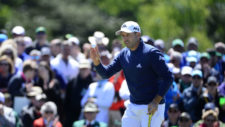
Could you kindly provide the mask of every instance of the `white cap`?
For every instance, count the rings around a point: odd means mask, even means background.
[[[154,46],[158,47],[158,46],[163,49],[164,49],[165,45],[164,46],[164,41],[162,39],[158,39],[154,42]]]
[[[4,103],[5,102],[5,98],[3,93],[1,91],[0,94],[0,102]]]
[[[50,48],[46,47],[42,47],[44,48],[41,48],[41,53],[42,57],[44,55],[51,55],[51,53]]]
[[[70,37],[68,40],[68,41],[77,45],[81,44],[80,43],[79,39],[76,37]]]
[[[126,21],[126,22],[122,24],[121,29],[115,32],[117,33],[114,34],[119,35],[121,34],[121,32],[131,33],[136,32],[141,33],[141,30],[139,25],[137,25],[139,24],[133,21]]]
[[[192,75],[192,68],[188,66],[184,66],[181,71],[181,75]]]
[[[197,63],[197,58],[195,57],[186,57],[186,59],[188,63],[193,62]]]
[[[12,30],[12,34],[21,35],[25,35],[25,29],[21,26],[15,26]]]

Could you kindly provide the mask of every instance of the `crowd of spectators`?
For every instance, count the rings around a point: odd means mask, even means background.
[[[65,35],[60,38],[55,38],[50,41],[48,39],[47,32],[45,27],[38,27],[35,31],[35,39],[28,36],[25,30],[22,26],[15,26],[9,33],[4,30],[0,30],[0,127],[92,127],[98,126],[103,127],[121,127],[121,119],[125,109],[124,103],[129,97],[129,92],[123,71],[117,73],[109,79],[104,79],[96,72],[94,67],[90,58],[90,52],[91,44],[97,44],[100,54],[101,61],[104,65],[108,65],[119,53],[123,47],[122,42],[116,39],[112,41],[109,48],[110,41],[103,32],[99,31],[94,32],[93,36],[88,37],[87,42],[80,42],[78,38],[70,34]],[[160,50],[164,56],[165,61],[174,76],[174,80],[172,85],[165,97],[166,101],[165,119],[161,127],[223,127],[225,120],[225,44],[222,42],[216,42],[214,46],[203,52],[198,51],[198,47],[205,42],[198,42],[198,38],[190,37],[186,44],[180,39],[174,39],[170,44],[171,46],[167,51],[164,40],[160,39],[154,40],[146,35],[141,37],[145,43],[154,46]]]

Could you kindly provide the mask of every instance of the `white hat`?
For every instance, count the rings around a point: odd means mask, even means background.
[[[180,72],[180,68],[175,67],[172,69],[172,73],[175,74],[179,74]]]
[[[80,69],[85,68],[91,69],[89,68],[91,68],[91,64],[89,60],[85,59],[81,59],[79,62],[79,67]]]
[[[76,44],[74,45],[79,45],[80,43],[79,39],[76,37],[71,37],[67,40],[70,42]]]
[[[1,91],[0,93],[0,102],[4,102],[3,103],[5,102],[5,98],[3,93]]]
[[[141,33],[141,30],[139,25],[137,25],[139,24],[133,21],[126,21],[126,22],[122,24],[121,29],[115,32],[117,33],[114,34],[119,35],[121,34],[121,32],[131,33],[136,32]]]
[[[161,39],[157,39],[154,43],[155,46],[159,46],[160,48],[164,49],[165,45],[164,46],[164,41]]]
[[[21,26],[15,26],[12,30],[12,34],[21,35],[25,35],[25,29]]]
[[[192,68],[188,66],[184,66],[181,71],[181,75],[192,75]]]
[[[193,62],[197,63],[197,58],[195,57],[186,57],[187,62],[189,63]]]
[[[89,42],[93,45],[99,44],[103,44],[103,45],[107,46],[109,42],[109,40],[107,37],[106,38],[104,33],[100,31],[96,31],[95,33],[94,31],[94,35],[89,37],[88,38]]]
[[[46,47],[42,47],[44,48],[41,48],[41,53],[42,57],[44,55],[51,55],[51,53],[50,48]]]

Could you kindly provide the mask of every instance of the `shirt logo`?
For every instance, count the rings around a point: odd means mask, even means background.
[[[136,67],[138,68],[142,68],[141,64],[139,63]]]

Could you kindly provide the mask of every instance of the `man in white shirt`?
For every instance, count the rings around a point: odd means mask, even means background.
[[[113,84],[106,79],[102,79],[101,80],[100,75],[98,75],[98,78],[100,78],[98,81],[90,84],[88,89],[86,93],[82,99],[81,102],[82,107],[88,102],[92,102],[96,104],[99,108],[99,112],[96,117],[96,120],[100,122],[103,122],[108,124],[109,114],[108,116],[110,105],[111,107],[114,98],[115,90]],[[102,51],[100,54],[101,59],[105,66],[106,65],[110,63],[110,59],[109,54],[106,53],[106,51]]]
[[[57,56],[56,58],[51,61],[51,66],[56,72],[57,70],[57,73],[61,75],[66,85],[68,82],[68,81],[72,79],[77,77],[79,72],[79,65],[77,61],[73,59],[70,55],[71,55],[71,46],[72,46],[71,42],[67,41],[64,41],[62,44],[62,53]]]

